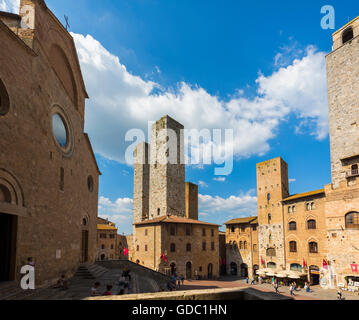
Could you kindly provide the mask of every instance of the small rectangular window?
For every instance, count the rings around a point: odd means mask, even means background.
[[[60,190],[63,191],[64,191],[64,177],[65,173],[64,172],[64,168],[61,167],[60,170]]]

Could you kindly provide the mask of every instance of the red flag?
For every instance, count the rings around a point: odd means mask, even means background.
[[[328,264],[326,260],[324,258],[323,261],[323,268],[326,269],[328,268]]]
[[[125,256],[128,255],[128,249],[126,248],[124,248],[123,252]]]
[[[303,268],[305,268],[306,267],[306,263],[304,257],[303,259]]]
[[[161,254],[161,259],[163,259],[166,263],[167,261],[167,259],[164,253]]]
[[[264,265],[264,262],[262,256],[261,259],[261,264]]]
[[[358,270],[358,265],[356,264],[351,264],[351,268],[352,272],[356,272],[357,274]]]

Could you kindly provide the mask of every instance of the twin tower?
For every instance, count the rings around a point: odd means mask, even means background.
[[[168,116],[164,116],[152,125],[151,130],[151,144],[144,142],[137,145],[134,152],[134,186],[133,209],[133,223],[169,216],[178,216],[198,220],[198,186],[194,184],[185,182],[185,176],[184,149],[183,145],[184,137],[184,126]]]

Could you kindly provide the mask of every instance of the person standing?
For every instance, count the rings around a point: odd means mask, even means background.
[[[290,291],[290,295],[293,296],[294,294],[293,289],[294,291],[294,287],[293,284],[291,284],[289,289]]]
[[[275,292],[278,293],[280,292],[278,292],[279,284],[277,280],[274,286],[275,288]]]
[[[183,287],[184,283],[184,279],[185,279],[183,275],[183,273],[180,278],[182,285]]]
[[[250,283],[249,282],[249,279],[247,275],[246,280],[246,284]]]

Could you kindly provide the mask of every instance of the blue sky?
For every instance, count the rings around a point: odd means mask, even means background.
[[[133,169],[123,162],[125,147],[124,132],[131,127],[147,128],[146,120],[156,120],[167,112],[189,128],[235,128],[235,160],[233,173],[220,181],[214,181],[213,166],[187,167],[187,180],[199,184],[201,219],[221,224],[233,217],[256,214],[256,180],[255,163],[280,156],[289,164],[290,190],[291,194],[320,188],[331,181],[329,140],[327,132],[327,114],[325,64],[324,56],[331,51],[331,35],[334,30],[323,30],[320,25],[323,16],[320,12],[322,5],[332,5],[335,9],[335,29],[339,28],[359,14],[359,1],[273,1],[161,0],[103,0],[99,1],[81,0],[46,0],[47,5],[64,24],[64,13],[69,17],[70,29],[75,40],[88,92],[91,99],[87,102],[86,129],[91,139],[101,172],[99,214],[115,221],[121,233],[131,233],[131,213],[133,182]],[[15,1],[0,0],[0,8],[10,4]],[[158,97],[150,93],[155,89],[159,91]]]

